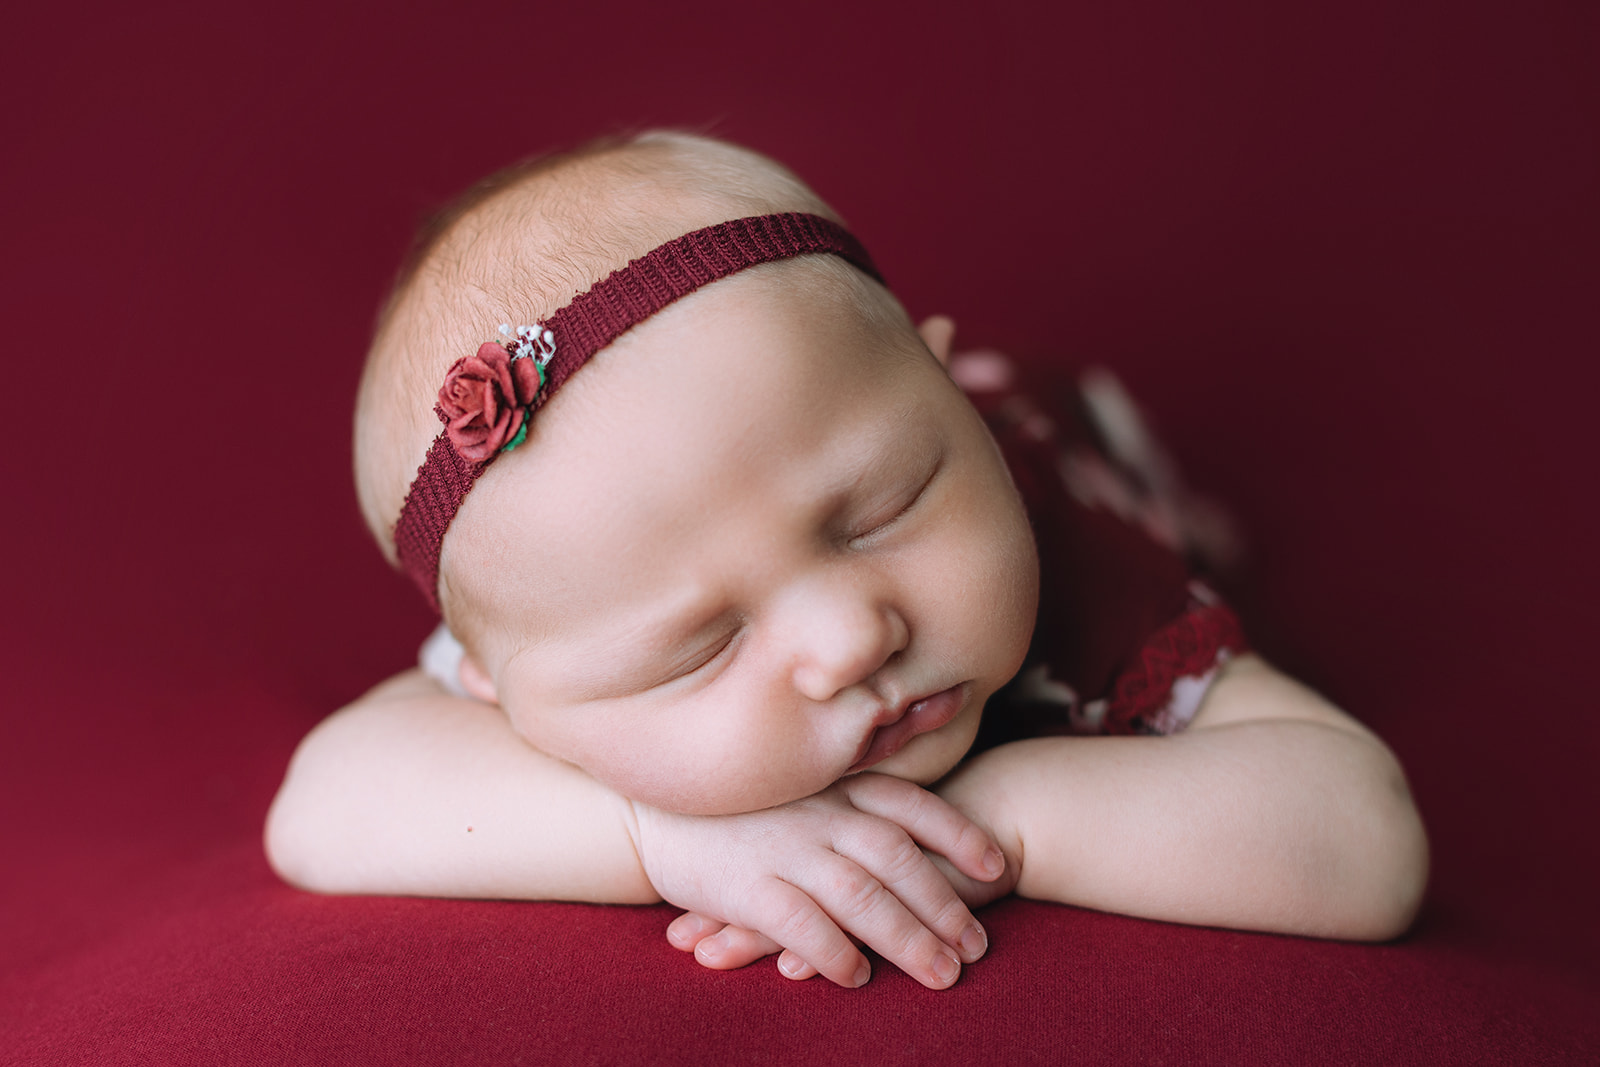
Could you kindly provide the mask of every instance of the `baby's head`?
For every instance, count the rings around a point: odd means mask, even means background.
[[[998,452],[976,413],[943,371],[948,330],[917,332],[883,285],[836,254],[806,254],[753,266],[690,292],[609,344],[528,419],[526,439],[494,460],[471,487],[442,540],[437,595],[447,620],[468,651],[462,679],[475,694],[500,703],[525,739],[633,798],[682,812],[748,811],[802,797],[864,768],[928,784],[950,770],[972,744],[985,700],[1020,666],[1033,625],[1038,573],[1029,527]],[[473,194],[422,248],[385,310],[361,385],[356,440],[358,488],[368,524],[393,560],[396,516],[440,426],[432,409],[449,367],[493,337],[498,323],[541,323],[608,274],[678,236],[733,219],[798,211],[833,219],[829,208],[788,171],[749,151],[702,138],[659,133],[523,168]]]

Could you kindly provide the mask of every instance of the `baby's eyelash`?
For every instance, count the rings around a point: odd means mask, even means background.
[[[734,645],[743,627],[731,630],[720,640],[710,644],[679,666],[672,670],[670,677],[664,679],[662,684],[668,684],[692,677],[718,661]]]
[[[884,531],[912,511],[924,497],[944,466],[942,455],[927,476],[907,500],[890,514],[880,519],[871,520],[866,529],[851,538],[852,543],[867,540]]]

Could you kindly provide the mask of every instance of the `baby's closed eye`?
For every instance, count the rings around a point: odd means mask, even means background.
[[[712,634],[708,640],[691,645],[670,667],[660,684],[667,684],[702,675],[711,675],[712,670],[718,670],[732,659],[745,628],[742,621],[736,621],[734,625],[720,629]]]
[[[857,532],[852,533],[848,540],[849,546],[857,548],[870,547],[914,511],[927,495],[943,467],[943,457],[942,452],[932,464],[924,476],[908,483],[908,487],[891,497],[883,504],[877,507],[861,522],[856,525]]]

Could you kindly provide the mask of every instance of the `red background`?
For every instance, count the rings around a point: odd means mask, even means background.
[[[1600,1054],[1597,804],[1595,407],[1600,230],[1600,19],[1590,3],[958,5],[538,4],[483,3],[276,5],[268,12],[165,3],[9,13],[0,32],[0,300],[7,338],[0,645],[0,1058],[26,1063],[406,1062],[883,1061],[1586,1062]],[[430,620],[364,538],[349,480],[349,409],[371,315],[420,213],[499,164],[608,131],[683,124],[756,146],[791,164],[850,219],[914,314],[952,313],[964,338],[1034,358],[1110,364],[1144,400],[1195,482],[1232,503],[1252,536],[1253,558],[1232,591],[1262,649],[1376,727],[1406,762],[1435,845],[1435,879],[1416,931],[1395,946],[1353,946],[1176,927],[1012,901],[985,913],[995,950],[951,992],[934,996],[885,968],[864,992],[785,983],[769,965],[708,975],[661,940],[669,909],[308,897],[275,882],[257,845],[264,810],[296,741],[318,718],[409,661]]]

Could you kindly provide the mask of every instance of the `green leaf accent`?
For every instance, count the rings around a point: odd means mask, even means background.
[[[499,452],[508,452],[522,443],[526,438],[529,424],[531,420],[531,409],[524,409],[523,418],[517,432],[512,439],[501,448]]]

